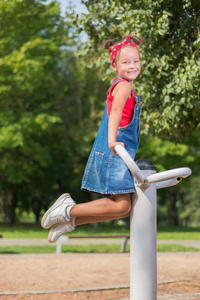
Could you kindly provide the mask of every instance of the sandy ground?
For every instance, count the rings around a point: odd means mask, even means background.
[[[130,258],[129,253],[114,253],[112,254],[38,254],[17,255],[13,254],[9,255],[5,254],[0,255],[1,276],[0,277],[0,300],[20,299],[49,300],[61,299],[72,300],[76,299],[80,300],[91,299],[129,299],[129,272]],[[200,299],[200,253],[158,253],[157,259],[158,263],[158,299]]]

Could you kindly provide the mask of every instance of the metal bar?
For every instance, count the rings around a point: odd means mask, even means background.
[[[167,171],[161,172],[148,176],[147,177],[145,180],[146,183],[151,183],[158,182],[171,179],[174,178],[181,177],[185,178],[189,176],[192,172],[190,168],[184,167],[183,168],[179,168],[173,169]]]
[[[173,186],[178,184],[182,179],[181,177],[176,177],[178,178],[174,178],[169,180],[158,182],[156,184],[156,188],[159,189],[168,187]]]
[[[130,224],[130,300],[157,300],[157,263],[156,240],[157,225],[156,224],[156,216],[157,212],[156,205],[156,195],[157,191],[155,183],[149,185],[146,189],[141,188],[136,184],[136,191],[133,195],[133,200]],[[157,171],[147,170],[141,170],[145,176],[155,173]]]
[[[157,189],[174,185],[180,182],[181,178],[184,178],[188,176],[192,173],[190,168],[179,168],[157,173],[152,168],[152,163],[149,164],[149,169],[140,169],[125,149],[119,145],[115,146],[116,151],[127,165],[130,170],[133,174],[138,184],[135,184],[136,191],[133,195],[132,202],[133,202],[131,214],[130,231],[130,300],[157,300],[157,274],[156,259],[157,255],[156,248],[156,230],[157,232],[156,215],[157,211],[156,206],[156,195]]]
[[[115,148],[116,151],[126,164],[134,176],[138,183],[153,183],[162,181],[181,177],[185,178],[191,175],[192,172],[190,168],[185,167],[173,169],[166,171],[160,172],[152,175],[148,175],[145,179],[141,171],[135,162],[126,150],[125,148],[120,145],[116,145]],[[176,184],[178,183],[177,181]],[[168,186],[167,184],[166,187]]]
[[[141,171],[140,170],[135,162],[129,154],[125,149],[125,148],[120,145],[116,145],[115,148],[116,151],[122,159],[125,162],[129,169],[131,171],[138,183],[144,183],[144,178]]]

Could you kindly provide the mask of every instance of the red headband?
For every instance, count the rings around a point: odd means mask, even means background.
[[[111,50],[110,60],[112,65],[113,65],[115,58],[119,50],[125,45],[129,45],[137,49],[139,53],[139,51],[138,48],[135,43],[129,42],[129,40],[132,34],[135,34],[133,33],[132,33],[126,37],[125,40],[120,43],[116,44],[118,45],[112,46],[114,47],[107,50],[109,51]]]

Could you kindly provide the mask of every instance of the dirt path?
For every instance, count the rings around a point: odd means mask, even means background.
[[[117,253],[115,254],[64,254],[58,255],[54,254],[0,255],[1,276],[0,277],[0,296],[1,300],[22,299],[47,300],[62,299],[71,300],[76,299],[80,300],[91,299],[117,299],[129,297],[129,253]],[[200,253],[167,253],[169,254],[158,253],[158,291],[159,299],[200,299]],[[193,294],[192,298],[185,298],[184,294]],[[182,295],[172,298],[179,294]]]

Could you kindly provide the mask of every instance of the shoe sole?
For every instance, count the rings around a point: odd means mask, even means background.
[[[60,236],[55,240],[53,242],[51,239],[53,235],[53,232],[49,231],[48,240],[50,243],[55,243],[58,239]]]
[[[58,234],[56,241],[55,238],[53,241],[52,238],[54,231],[53,230],[56,226],[57,225],[59,224],[56,224],[52,226],[50,231],[49,232],[48,236],[48,240],[50,243],[54,243],[58,241],[57,240],[58,240],[60,236],[64,235],[64,234],[72,231],[76,228],[74,227],[75,228],[70,228],[70,230],[67,230],[62,233],[59,235]]]
[[[63,203],[66,198],[66,197],[70,197],[71,196],[67,193],[63,194],[56,200],[56,201],[46,212],[42,218],[41,222],[41,226],[45,229],[49,229],[52,225],[48,226],[44,226],[45,221],[48,216],[52,211]],[[65,222],[65,220],[62,221]]]

